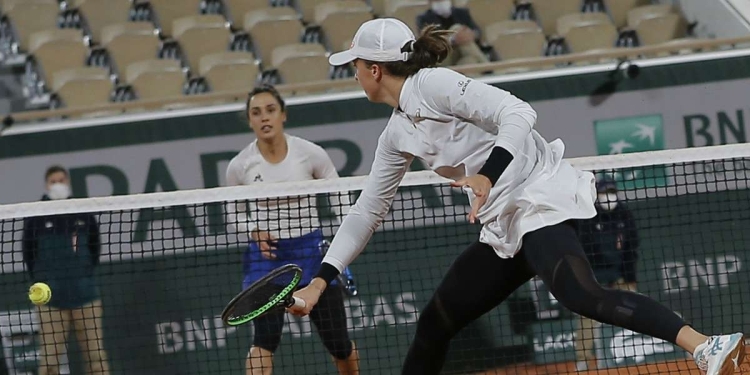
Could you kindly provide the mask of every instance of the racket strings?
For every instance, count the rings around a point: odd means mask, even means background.
[[[295,268],[293,269],[284,269],[275,274],[272,273],[262,280],[252,285],[244,291],[242,296],[234,302],[227,317],[229,321],[234,321],[238,322],[250,320],[267,312],[280,308],[286,307],[286,302],[297,287],[301,277],[301,272]]]

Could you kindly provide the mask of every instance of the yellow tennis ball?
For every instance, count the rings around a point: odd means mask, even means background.
[[[32,285],[29,290],[29,300],[36,305],[43,305],[49,302],[52,296],[52,293],[50,288],[47,284],[39,282]]]

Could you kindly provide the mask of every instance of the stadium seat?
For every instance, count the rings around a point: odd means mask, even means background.
[[[104,105],[110,102],[110,96],[114,86],[107,69],[98,67],[83,67],[57,71],[53,78],[52,88],[55,93],[62,102],[63,106],[67,108],[77,108]]]
[[[185,82],[185,76],[178,60],[164,59],[154,59],[137,62],[127,66],[125,78],[127,83],[131,85],[138,99],[151,99],[175,97],[183,95],[183,89]]]
[[[59,6],[58,0],[6,0],[0,0],[0,13],[4,14],[14,7],[18,4],[34,2],[35,3],[45,3],[54,4]]]
[[[59,6],[56,1],[42,0],[23,0],[11,3],[7,3],[3,5],[5,9],[5,16],[8,18],[20,50],[25,51],[29,51],[31,35],[39,31],[50,29],[56,27],[59,10]]]
[[[154,20],[161,30],[163,35],[171,37],[174,21],[181,18],[200,14],[200,6],[201,0],[148,0],[155,14]]]
[[[513,0],[465,0],[462,2],[456,2],[456,6],[459,6],[468,8],[473,19],[483,32],[490,24],[500,21],[509,20],[512,18],[515,5]]]
[[[224,0],[225,12],[229,20],[235,28],[240,29],[241,30],[245,14],[259,9],[263,9],[271,7],[270,0]]]
[[[628,16],[628,23],[629,27],[635,30],[641,45],[653,45],[663,43],[686,36],[687,26],[685,19],[670,5],[659,4],[661,5],[649,5],[636,8],[629,11]]]
[[[298,14],[294,9],[287,7],[274,7],[272,8],[257,10],[246,14],[244,20],[244,29],[250,34],[255,51],[255,55],[260,57],[261,59],[270,61],[273,49],[278,46],[300,42],[304,32],[304,29]]]
[[[429,4],[427,1],[419,0],[389,0],[387,14],[390,17],[396,18],[407,24],[412,29],[414,33],[418,35],[420,30],[418,28],[416,21],[417,16],[423,13],[429,9]]]
[[[330,79],[331,68],[328,62],[327,52],[323,46],[319,44],[309,43],[297,43],[278,47],[273,50],[272,65],[277,71],[281,79],[282,83],[289,84],[325,80]]]
[[[557,26],[557,19],[565,14],[576,13],[580,13],[582,8],[582,0],[526,0],[533,5],[532,6],[535,17],[538,23],[540,24],[545,35],[550,36],[556,32]]]
[[[641,20],[658,16],[666,15],[670,14],[675,13],[674,7],[668,4],[654,4],[652,5],[647,5],[633,8],[628,11],[627,18],[628,26],[631,28],[636,28]]]
[[[546,40],[541,28],[536,22],[528,20],[507,20],[494,23],[488,26],[485,31],[485,36],[489,44],[492,45],[501,60],[508,60],[543,57],[544,51]]]
[[[370,4],[372,8],[373,13],[378,16],[381,17],[385,15],[386,13],[386,0],[370,0]]]
[[[89,33],[94,42],[99,43],[102,39],[102,30],[108,25],[120,23],[128,21],[129,13],[131,6],[130,0],[76,0],[73,5],[77,7],[82,16]]]
[[[618,35],[617,29],[605,13],[577,13],[573,14],[568,14],[558,18],[557,34],[564,38],[571,53],[578,53],[593,50],[610,49],[615,47]]]
[[[184,59],[192,71],[198,72],[200,59],[205,55],[228,50],[231,38],[231,34],[228,23],[223,16],[217,15],[195,15],[174,20],[173,29],[174,38],[179,42]]]
[[[206,79],[210,87],[212,92],[247,90],[256,84],[260,71],[256,59],[251,53],[245,52],[226,51],[203,56],[200,61],[200,75]]]
[[[346,40],[350,40],[362,23],[372,19],[373,16],[368,5],[360,0],[345,0],[341,1],[330,1],[317,5],[315,12],[315,23],[321,27],[326,42],[330,50],[338,50]]]
[[[651,0],[604,0],[604,4],[614,23],[617,28],[621,28],[627,26],[628,12],[632,9],[641,6],[650,4]]]
[[[89,49],[84,45],[82,30],[70,29],[50,29],[36,32],[29,37],[30,41],[29,52],[32,54],[41,78],[49,84],[54,76],[58,71],[74,68],[84,67]]]
[[[297,1],[297,5],[299,9],[299,13],[301,14],[304,21],[310,23],[314,21],[316,17],[316,9],[318,5],[332,1],[330,0],[306,0],[302,1]],[[343,1],[341,0],[335,0],[338,1]]]
[[[124,22],[103,27],[101,44],[107,49],[110,57],[110,63],[114,71],[124,74],[127,67],[134,62],[156,58],[160,47],[160,41],[152,23],[148,22]]]

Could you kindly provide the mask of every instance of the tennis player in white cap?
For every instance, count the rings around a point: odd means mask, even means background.
[[[594,217],[596,192],[594,174],[576,170],[563,158],[564,144],[559,140],[549,143],[534,130],[536,114],[529,104],[506,92],[448,69],[435,67],[451,51],[446,32],[427,26],[417,39],[405,24],[395,19],[376,19],[363,24],[355,35],[351,49],[330,56],[331,65],[355,64],[357,80],[371,102],[390,104],[395,110],[379,139],[374,162],[362,193],[338,231],[316,277],[307,287],[294,294],[306,301],[306,307],[289,309],[295,314],[308,314],[328,284],[362,251],[388,211],[400,181],[413,158],[418,158],[439,174],[454,181],[451,185],[465,189],[471,202],[470,222],[479,220],[483,226],[478,241],[470,244],[454,262],[420,316],[416,334],[403,365],[402,374],[438,374],[443,366],[450,340],[465,326],[502,302],[515,290],[538,274],[561,304],[579,315],[675,343],[692,354],[699,367],[711,375],[725,375],[735,371],[744,358],[744,336],[740,333],[708,337],[696,331],[668,308],[644,295],[601,287],[596,280],[570,220]]]

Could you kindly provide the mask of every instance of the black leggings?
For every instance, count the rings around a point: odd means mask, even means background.
[[[528,233],[524,236],[522,249],[515,257],[508,259],[499,258],[489,245],[477,242],[469,246],[454,262],[420,316],[415,337],[404,364],[402,374],[438,374],[443,366],[450,341],[462,328],[501,303],[515,290],[536,275],[540,277],[559,302],[577,314],[608,324],[614,325],[674,343],[680,329],[686,325],[682,319],[664,306],[645,296],[635,293],[604,288],[597,282],[573,227],[565,223],[547,227]]]
[[[339,286],[331,286],[324,291],[320,298],[318,303],[309,314],[311,320],[315,326],[326,348],[332,356],[341,360],[349,358],[353,349],[353,345],[348,335],[342,290]],[[280,309],[279,311],[265,315],[253,321],[254,327],[254,336],[253,345],[267,350],[273,353],[278,348],[282,335],[285,311]]]

